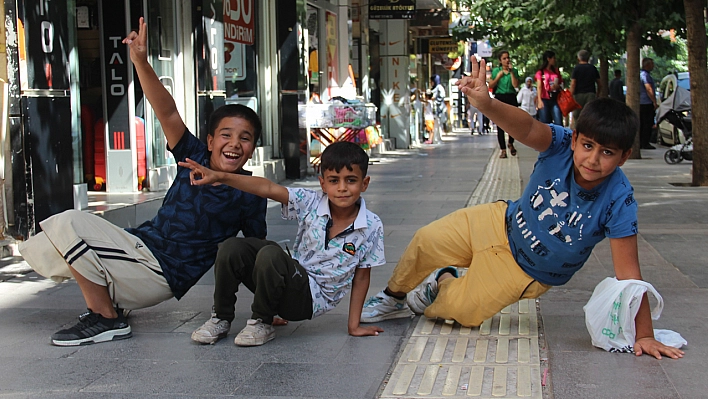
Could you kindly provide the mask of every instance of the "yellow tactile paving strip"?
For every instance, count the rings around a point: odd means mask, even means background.
[[[506,308],[477,328],[469,328],[439,320],[431,320],[422,316],[403,351],[380,398],[525,398],[542,399],[542,393],[537,312],[535,300],[523,300]],[[470,206],[502,199],[516,199],[520,195],[521,183],[517,157],[499,159],[495,150],[482,177],[466,206]]]
[[[486,398],[542,398],[536,306],[534,300],[523,300],[506,308],[477,328],[469,328],[439,320],[433,320],[421,317],[392,374],[380,398],[465,398],[469,397]]]

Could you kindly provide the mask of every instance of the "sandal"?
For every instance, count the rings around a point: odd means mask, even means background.
[[[512,156],[516,156],[517,152],[513,144],[509,143],[508,146],[509,149]]]
[[[499,158],[507,158],[506,150],[501,150],[501,152]]]

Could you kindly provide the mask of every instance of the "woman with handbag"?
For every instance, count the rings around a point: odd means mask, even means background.
[[[539,120],[544,123],[553,123],[563,127],[563,117],[557,102],[557,96],[561,89],[562,79],[556,65],[555,53],[549,50],[543,53],[543,62],[541,68],[536,72],[535,77],[537,84],[537,105],[539,112]]]
[[[516,88],[518,88],[520,80],[517,69],[511,67],[509,52],[505,50],[498,53],[498,58],[500,62],[500,66],[493,68],[488,86],[493,89],[494,97],[500,101],[515,107],[518,106],[516,95]],[[507,158],[505,139],[506,134],[504,130],[497,126],[497,133],[500,150],[500,158]],[[508,144],[508,148],[512,156],[515,156],[517,152],[513,144],[515,139],[509,135]]]

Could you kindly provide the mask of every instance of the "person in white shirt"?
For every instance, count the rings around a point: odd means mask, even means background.
[[[253,292],[252,314],[242,331],[235,338],[234,343],[239,346],[261,346],[275,337],[274,325],[284,323],[276,315],[291,321],[311,319],[332,310],[351,290],[348,325],[348,333],[353,336],[375,336],[384,330],[375,326],[360,326],[360,317],[369,286],[371,268],[385,264],[383,226],[379,217],[367,209],[361,194],[368,188],[370,177],[366,176],[369,158],[360,145],[343,141],[327,145],[321,156],[320,190],[301,188],[287,188],[264,178],[214,171],[187,158],[180,166],[191,169],[191,181],[193,185],[204,186],[223,184],[282,203],[282,218],[299,221],[292,257],[275,242],[256,238],[233,237],[223,242],[218,256],[225,256],[228,262],[216,262],[215,271],[216,282],[214,312],[211,318],[192,334],[192,341],[204,344],[212,344],[227,335],[234,317],[237,290],[241,284]]]
[[[518,106],[535,118],[537,113],[536,104],[536,100],[537,94],[536,89],[533,85],[533,80],[530,76],[525,79],[525,85],[521,88],[517,94],[517,101],[520,105]]]

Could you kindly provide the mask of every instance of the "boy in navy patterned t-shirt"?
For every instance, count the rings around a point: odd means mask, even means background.
[[[267,203],[265,199],[230,187],[198,187],[190,184],[190,170],[180,167],[156,217],[136,228],[122,229],[95,215],[71,210],[51,217],[40,223],[43,231],[22,244],[19,249],[27,261],[38,273],[57,281],[75,277],[89,309],[73,327],[59,331],[52,336],[52,344],[70,346],[129,338],[132,332],[120,309],[137,309],[155,305],[172,297],[180,299],[214,263],[219,243],[241,232],[247,237],[266,238],[265,212]],[[167,141],[167,148],[177,160],[191,159],[210,168],[230,174],[250,174],[241,168],[252,155],[261,131],[261,123],[253,110],[239,105],[228,105],[215,110],[210,117],[210,128],[206,145],[190,133],[181,118],[172,97],[161,83],[147,60],[147,28],[141,17],[139,32],[131,32],[123,42],[129,46],[131,57],[146,96],[159,120]]]

